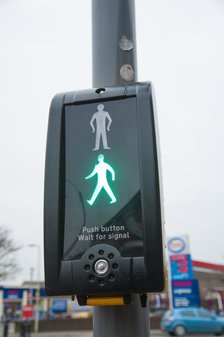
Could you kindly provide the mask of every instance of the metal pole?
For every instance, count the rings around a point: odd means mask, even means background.
[[[125,84],[137,81],[137,65],[135,23],[135,5],[134,0],[92,0],[92,42],[93,78],[92,76],[93,87],[107,86],[114,85]]]
[[[134,0],[92,0],[92,45],[93,77],[92,79],[93,87],[101,87],[115,85],[132,83],[137,81],[137,63],[135,25],[135,5]],[[93,337],[150,337],[149,324],[149,307],[141,308],[140,300],[138,295],[133,295],[133,304],[124,306],[94,307],[93,332]]]

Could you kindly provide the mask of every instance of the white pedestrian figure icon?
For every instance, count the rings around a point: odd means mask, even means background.
[[[98,111],[94,113],[91,119],[90,123],[92,130],[93,134],[95,131],[94,121],[96,120],[96,130],[95,149],[94,147],[93,151],[99,150],[100,144],[100,140],[102,137],[103,148],[106,149],[110,149],[110,147],[108,147],[107,139],[107,131],[111,131],[110,130],[110,126],[112,122],[112,120],[108,112],[106,111],[104,111],[104,106],[103,104],[99,104],[97,107]],[[106,125],[108,119],[108,124],[106,128]]]
[[[104,162],[104,155],[99,153],[98,158],[99,163],[95,166],[93,170],[85,179],[89,179],[93,177],[93,176],[97,174],[97,178],[98,178],[96,187],[92,195],[91,199],[86,201],[92,206],[103,187],[111,199],[110,204],[111,202],[111,204],[116,202],[116,198],[109,185],[107,179],[107,171],[111,172],[112,177],[112,181],[115,181],[115,172],[112,167],[108,164]]]

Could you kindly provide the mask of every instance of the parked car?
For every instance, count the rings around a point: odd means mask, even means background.
[[[195,308],[191,307],[189,308],[180,308],[167,311],[162,318],[161,323],[161,329],[167,332],[171,335],[176,336],[183,336],[188,333],[212,333],[216,335],[221,335],[224,331],[224,318],[219,316],[204,308]]]

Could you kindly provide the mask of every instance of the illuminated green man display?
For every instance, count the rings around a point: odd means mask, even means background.
[[[115,181],[115,172],[112,167],[108,164],[104,162],[104,155],[99,153],[98,158],[99,163],[95,166],[93,170],[85,179],[89,179],[93,177],[93,176],[97,174],[97,184],[95,189],[90,200],[86,201],[92,206],[103,187],[111,199],[110,204],[111,202],[111,204],[116,202],[116,198],[113,193],[108,183],[107,178],[107,171],[111,172],[112,177],[112,181]]]

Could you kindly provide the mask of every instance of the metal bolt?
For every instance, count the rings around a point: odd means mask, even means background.
[[[124,51],[129,51],[133,49],[133,42],[125,36],[123,35],[121,38],[120,43],[119,41],[120,48]]]
[[[124,79],[126,81],[132,81],[134,78],[134,71],[131,65],[129,64],[124,64],[120,69],[120,74],[123,80]]]

